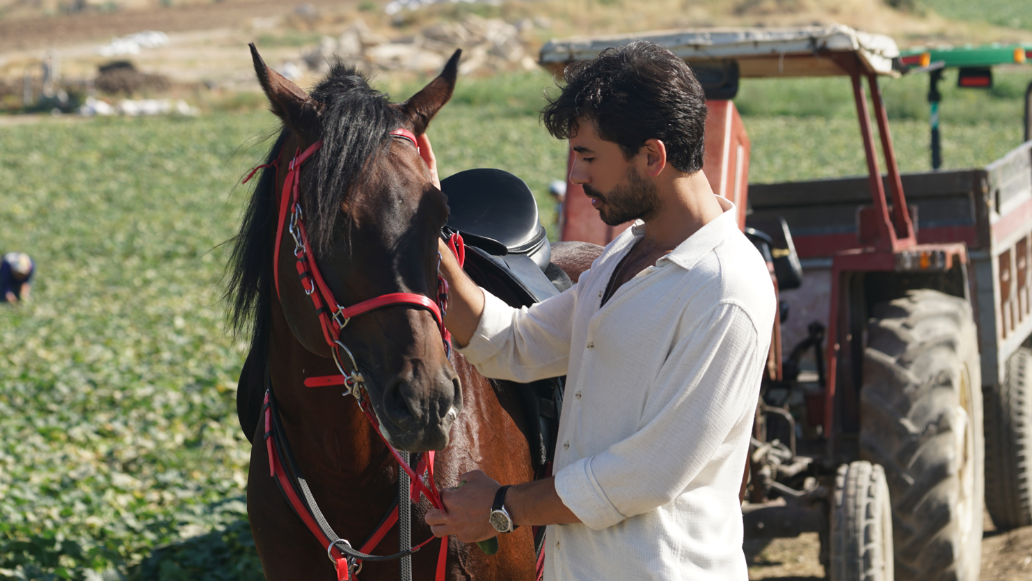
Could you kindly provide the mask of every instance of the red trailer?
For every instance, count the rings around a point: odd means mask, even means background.
[[[1032,142],[984,170],[900,176],[878,80],[907,70],[892,39],[833,26],[790,29],[714,29],[551,41],[541,50],[541,64],[558,74],[567,63],[594,58],[602,49],[644,38],[668,48],[691,64],[710,98],[704,171],[715,192],[737,203],[740,223],[769,261],[782,310],[757,411],[744,516],[747,537],[781,537],[816,531],[821,537],[821,558],[831,579],[978,579],[980,563],[985,480],[994,491],[987,505],[999,529],[1032,523],[1032,465],[1023,458],[1032,438],[1026,417],[1032,410],[1032,352],[1025,347],[1032,332],[1031,270],[1028,266],[1032,226]],[[851,81],[868,170],[867,177],[766,185],[748,184],[749,138],[732,101],[741,79],[839,75]],[[561,215],[561,239],[607,244],[622,228],[603,225],[580,188],[568,183]],[[983,434],[983,390],[986,396],[986,422]],[[884,175],[876,153],[884,151]]]

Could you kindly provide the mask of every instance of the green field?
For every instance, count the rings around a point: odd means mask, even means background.
[[[914,0],[919,8],[927,8],[944,17],[961,21],[982,21],[1001,26],[1032,30],[1032,4],[1026,1],[1018,0],[980,0],[976,2],[965,0]]]
[[[178,119],[47,120],[36,124],[0,127],[0,251],[25,250],[39,263],[33,303],[15,308],[0,304],[0,523],[0,579],[149,579],[198,581],[260,578],[242,502],[249,446],[238,430],[234,404],[236,378],[244,356],[244,338],[234,338],[225,329],[220,281],[228,251],[222,244],[234,234],[249,189],[235,184],[263,156],[278,125],[270,113],[251,112]],[[538,196],[544,222],[550,224],[555,214],[545,192],[548,182],[565,174],[565,147],[540,128],[536,115],[547,80],[541,73],[466,82],[430,128],[443,176],[471,167],[498,166],[523,177]],[[758,182],[859,174],[864,169],[856,123],[833,102],[822,116],[805,115],[798,102],[809,90],[772,84],[743,90],[741,106],[752,142],[751,179]],[[952,124],[944,120],[944,154],[949,167],[986,164],[1018,143],[1020,130],[1006,98],[981,95],[984,120],[969,115]],[[923,119],[902,115],[893,129],[903,170],[916,171],[928,168],[927,129]],[[390,87],[400,99],[408,96],[406,87]],[[775,108],[795,107],[793,116]]]

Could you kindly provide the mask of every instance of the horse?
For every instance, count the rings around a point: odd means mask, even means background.
[[[452,539],[436,540],[422,519],[438,486],[456,485],[459,474],[478,468],[503,483],[527,482],[535,477],[524,431],[529,421],[514,396],[486,379],[449,346],[441,318],[443,288],[438,273],[438,240],[449,213],[445,195],[435,186],[415,139],[453,94],[460,51],[456,51],[441,74],[405,103],[392,103],[353,68],[337,63],[310,95],[266,65],[252,43],[252,59],[259,82],[283,127],[265,161],[232,248],[227,295],[234,327],[251,331],[251,349],[241,373],[237,403],[253,444],[247,486],[248,516],[266,579],[344,579],[360,573],[363,581],[399,578],[408,566],[398,560],[356,559],[357,549],[372,551],[372,535],[382,536],[375,553],[392,553],[402,537],[398,527],[381,527],[397,501],[405,510],[409,495],[399,492],[399,479],[406,478],[391,448],[420,454],[421,469],[434,454],[429,475],[415,474],[413,485],[424,493],[413,507],[411,535],[426,548],[410,554],[412,579],[535,579],[537,570],[534,534],[529,526],[503,536],[494,556]],[[552,259],[575,281],[600,250],[557,245]],[[373,305],[356,314],[341,305]]]

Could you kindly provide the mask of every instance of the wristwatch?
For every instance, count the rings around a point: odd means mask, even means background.
[[[505,494],[511,485],[506,485],[499,488],[495,496],[489,519],[490,524],[500,533],[507,533],[512,532],[515,528],[512,518],[505,508],[504,503]]]

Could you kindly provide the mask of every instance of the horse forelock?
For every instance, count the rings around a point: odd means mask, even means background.
[[[366,186],[373,169],[384,160],[390,146],[389,132],[401,126],[404,120],[399,110],[391,104],[387,95],[370,87],[366,78],[352,66],[336,63],[326,78],[311,93],[312,98],[324,107],[320,117],[323,146],[309,165],[313,170],[306,178],[305,194],[306,224],[312,245],[316,251],[327,249],[352,185]]]

